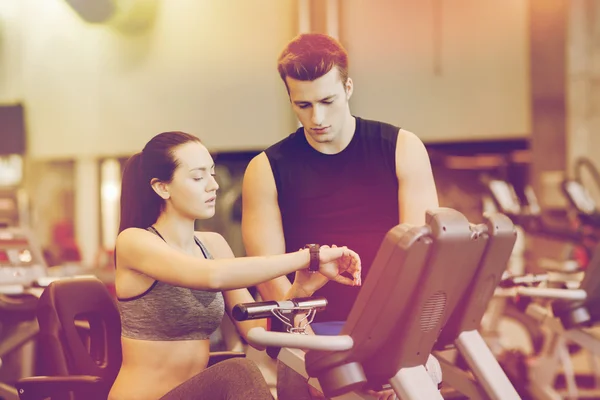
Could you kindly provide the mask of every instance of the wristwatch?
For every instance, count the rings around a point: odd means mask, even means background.
[[[310,250],[310,261],[309,266],[308,268],[309,272],[317,272],[319,271],[320,259],[320,245],[318,244],[308,244],[304,247]]]

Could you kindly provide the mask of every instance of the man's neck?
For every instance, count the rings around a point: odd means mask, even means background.
[[[304,134],[310,146],[321,153],[326,154],[337,154],[344,150],[349,144],[354,136],[356,127],[356,118],[349,114],[344,123],[342,130],[334,140],[330,142],[319,143],[314,141],[305,131]]]

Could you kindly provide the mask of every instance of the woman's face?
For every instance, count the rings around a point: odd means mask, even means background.
[[[205,146],[198,142],[189,142],[177,147],[174,151],[174,156],[179,164],[174,173],[173,178],[164,188],[170,193],[166,203],[179,213],[193,219],[206,219],[215,215],[216,193],[219,187],[215,179],[215,167],[213,159]]]

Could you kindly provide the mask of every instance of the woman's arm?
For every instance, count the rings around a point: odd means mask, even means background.
[[[249,257],[209,260],[188,255],[171,247],[156,235],[143,229],[129,228],[118,234],[116,246],[118,268],[124,268],[141,273],[154,279],[177,286],[196,289],[221,291],[248,287],[296,271],[307,268],[310,258],[309,251],[305,249],[292,253],[259,257]],[[332,248],[321,246],[319,272],[330,279],[346,285],[359,285],[361,268],[359,256],[347,248]],[[353,279],[341,275],[344,271],[353,275]]]
[[[209,260],[188,255],[171,247],[156,235],[146,230],[135,228],[129,228],[119,234],[116,244],[117,258],[119,262],[119,267],[124,267],[144,274],[154,279],[177,286],[195,289],[221,291],[249,287],[257,284],[307,267],[309,263],[309,251],[305,250],[287,254],[262,257],[249,257],[213,260]]]

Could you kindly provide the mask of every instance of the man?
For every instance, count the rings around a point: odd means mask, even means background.
[[[287,44],[278,61],[278,70],[287,90],[292,107],[302,126],[295,132],[258,155],[249,163],[244,177],[243,192],[242,234],[247,253],[251,256],[277,254],[301,248],[310,243],[344,245],[355,250],[362,259],[363,281],[367,279],[370,266],[386,233],[400,223],[424,225],[426,210],[438,207],[438,199],[428,154],[421,140],[411,132],[386,123],[364,119],[353,115],[348,104],[353,92],[353,83],[348,74],[348,54],[339,42],[329,36],[320,34],[302,34]],[[326,284],[314,294],[328,298],[327,310],[318,313],[312,326],[317,334],[338,334],[354,303],[360,288]],[[291,287],[289,278],[283,277],[257,287],[264,300],[282,299]],[[378,394],[381,399],[394,398],[390,391]],[[315,287],[324,278],[314,273]]]

